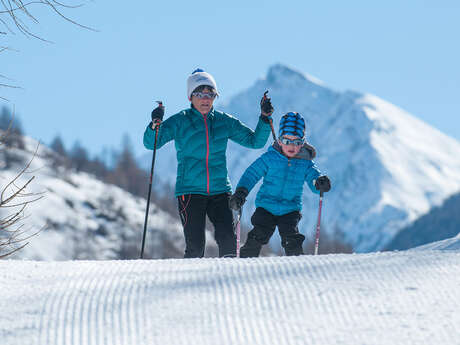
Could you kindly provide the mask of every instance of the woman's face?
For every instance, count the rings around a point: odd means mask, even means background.
[[[198,95],[194,95],[195,93],[196,92],[192,93],[191,99],[190,100],[193,105],[200,113],[204,115],[208,114],[211,109],[213,105],[214,99],[215,101],[215,95],[212,91],[212,90],[208,88],[204,88],[202,91],[198,92]],[[211,95],[207,97],[206,96],[206,95]],[[209,97],[213,95],[214,95],[213,97]]]
[[[303,145],[303,141],[300,137],[296,136],[288,135],[283,135],[283,137],[278,140],[279,145],[280,144],[283,154],[289,158],[296,156],[299,152]],[[294,143],[284,144],[282,141],[283,138],[288,140],[291,141],[295,141],[299,143],[302,142],[302,144],[300,145],[295,145]]]

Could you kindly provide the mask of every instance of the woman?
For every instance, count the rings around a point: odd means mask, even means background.
[[[270,122],[273,109],[269,98],[263,97],[261,103],[261,115],[254,131],[232,116],[214,109],[213,103],[218,94],[216,82],[210,74],[198,68],[187,79],[187,95],[191,104],[190,108],[179,112],[162,122],[164,111],[162,104],[152,111],[152,121],[146,128],[143,141],[146,148],[154,150],[155,128],[159,126],[157,142],[157,149],[174,139],[178,164],[175,193],[178,200],[179,212],[184,229],[185,243],[185,258],[203,257],[205,246],[205,223],[207,214],[215,229],[215,237],[219,250],[219,257],[236,255],[236,241],[233,225],[233,218],[228,202],[232,191],[226,164],[226,148],[229,139],[248,148],[258,149],[264,146],[271,131]]]

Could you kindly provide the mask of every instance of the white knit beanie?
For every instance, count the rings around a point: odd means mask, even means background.
[[[210,74],[206,72],[201,69],[197,69],[188,77],[187,82],[187,95],[190,100],[191,96],[191,95],[194,90],[198,87],[202,85],[206,85],[211,87],[215,89],[217,94],[219,94],[217,90],[217,86],[215,81],[211,74]]]

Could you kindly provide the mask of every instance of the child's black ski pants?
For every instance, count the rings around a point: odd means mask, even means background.
[[[258,207],[252,216],[251,221],[253,225],[253,229],[248,234],[247,240],[240,252],[240,257],[258,257],[262,246],[268,243],[275,230],[277,225],[282,242],[281,243],[285,251],[286,255],[290,256],[303,254],[302,244],[305,239],[304,235],[299,233],[298,224],[301,218],[301,213],[298,211],[294,211],[277,217],[263,208]]]

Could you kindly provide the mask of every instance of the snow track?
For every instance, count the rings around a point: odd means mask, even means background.
[[[0,286],[3,296],[0,302],[0,344],[5,345],[68,345],[125,345],[156,344],[160,345],[275,344],[460,344],[460,251],[410,251],[356,255],[339,255],[265,258],[257,259],[203,259],[139,261],[84,261],[62,262],[0,261]]]

